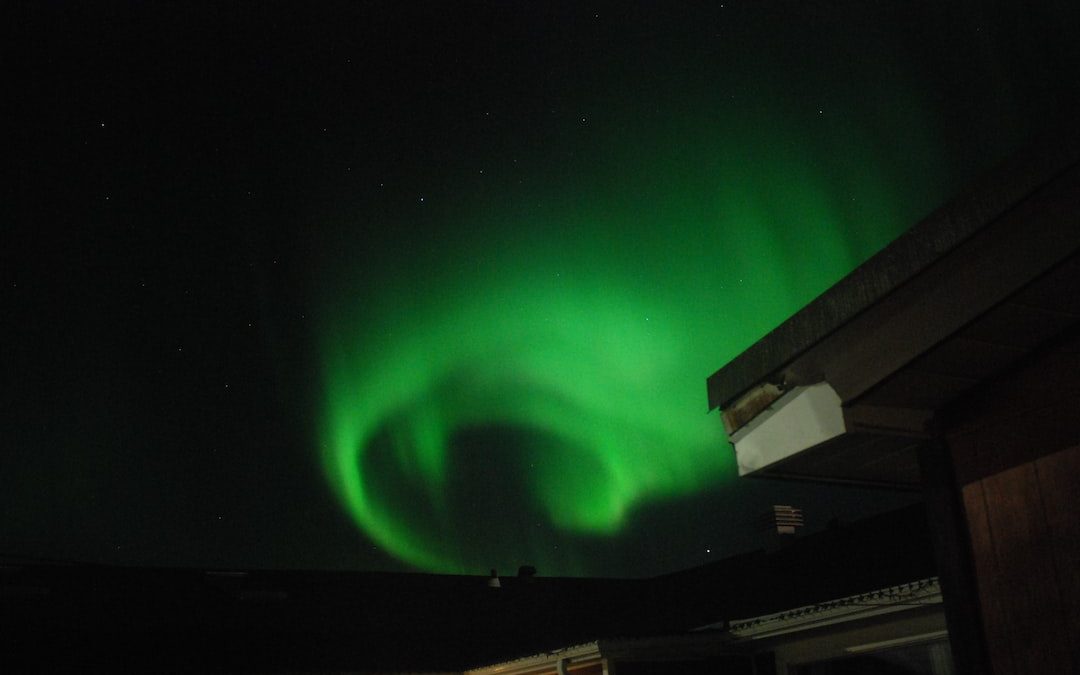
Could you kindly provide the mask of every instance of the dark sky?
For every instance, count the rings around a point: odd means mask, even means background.
[[[0,276],[4,332],[0,350],[0,554],[143,565],[424,570],[478,573],[533,562],[546,574],[645,575],[686,567],[761,546],[754,520],[772,503],[803,505],[811,529],[900,505],[912,497],[855,489],[737,480],[717,415],[706,416],[705,378],[1052,119],[1065,118],[1078,99],[1077,17],[1069,2],[988,8],[981,2],[582,3],[18,3],[5,10],[5,184]]]

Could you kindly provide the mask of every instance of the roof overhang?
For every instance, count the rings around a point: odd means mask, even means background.
[[[934,427],[936,413],[970,389],[1013,365],[1080,322],[1080,142],[1057,137],[1057,143],[1028,149],[895,241],[708,379],[710,407],[720,407],[742,474],[911,487],[919,484],[915,450]]]

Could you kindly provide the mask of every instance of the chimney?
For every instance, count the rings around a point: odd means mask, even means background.
[[[765,533],[765,549],[770,552],[774,551],[795,540],[798,529],[804,526],[803,512],[801,508],[788,505],[773,505],[772,509],[759,518],[759,525]]]

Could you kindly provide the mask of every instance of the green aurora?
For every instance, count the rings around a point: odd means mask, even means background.
[[[472,112],[465,116],[419,109],[415,144],[384,147],[400,166],[383,193],[381,172],[365,176],[375,187],[327,195],[339,210],[319,215],[332,232],[323,246],[318,354],[322,370],[319,442],[325,474],[351,517],[376,547],[418,570],[477,573],[532,562],[548,575],[631,568],[620,561],[670,543],[673,527],[686,530],[709,494],[744,495],[719,418],[706,413],[705,378],[823,291],[1020,143],[1061,104],[1057,81],[1071,92],[1077,58],[1068,9],[1033,20],[1024,10],[854,5],[836,16],[813,6],[741,8],[741,22],[728,23],[723,5],[677,31],[612,32],[606,43],[594,16],[548,45],[528,45],[496,65],[484,56],[449,79],[463,89],[446,110]],[[723,539],[723,517],[746,517],[746,507],[713,501],[708,536]],[[372,139],[399,129],[392,125],[371,130]]]
[[[588,537],[616,536],[644,504],[715,488],[735,478],[735,468],[718,417],[705,414],[704,378],[922,216],[940,198],[931,146],[914,117],[895,130],[904,140],[904,160],[881,161],[882,145],[844,120],[792,123],[763,110],[746,129],[741,121],[698,126],[695,134],[625,151],[614,141],[600,144],[603,160],[547,182],[546,192],[524,196],[529,208],[501,210],[474,203],[440,216],[450,226],[422,247],[389,262],[377,290],[360,291],[334,310],[322,344],[326,406],[321,440],[326,473],[358,526],[379,546],[417,569],[450,572],[481,572],[496,561],[508,568],[526,559],[550,569],[567,567],[566,558],[553,559],[551,537],[531,536],[511,544],[461,514],[462,493],[454,484],[472,437],[501,466],[503,479],[546,531]],[[917,172],[917,190],[902,190]],[[485,490],[490,483],[474,482],[471,490]]]
[[[1080,99],[1080,3],[892,2],[374,2],[143,4],[115,12],[90,5],[36,3],[17,13],[12,54],[30,86],[15,97],[2,289],[8,325],[0,357],[6,374],[0,480],[0,539],[14,564],[54,561],[154,568],[486,573],[534,565],[543,576],[647,577],[712,563],[766,545],[759,517],[777,502],[804,508],[807,534],[912,503],[920,495],[805,482],[739,479],[719,415],[707,412],[706,378],[1022,144],[1075,121]]]

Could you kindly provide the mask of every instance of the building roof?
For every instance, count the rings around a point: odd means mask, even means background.
[[[739,462],[743,474],[913,486],[919,481],[913,450],[931,428],[936,413],[981,382],[989,380],[1080,323],[1080,135],[1072,131],[1032,144],[922,221],[725,366],[708,378],[709,405],[723,409],[724,421],[739,453],[739,443],[769,416],[801,396],[807,407],[829,407],[828,396],[837,399],[831,421],[840,431],[828,430],[797,448]],[[753,431],[775,445],[787,442],[773,422],[771,433]],[[786,413],[789,428],[807,427],[807,416]]]
[[[140,569],[82,565],[7,564],[0,567],[0,631],[6,646],[0,653],[0,671],[17,658],[29,657],[38,670],[61,670],[94,664],[130,670],[259,671],[365,670],[378,672],[455,671],[600,640],[608,642],[682,633],[715,621],[758,615],[902,583],[934,574],[934,561],[921,504],[899,511],[801,538],[773,553],[760,551],[694,569],[650,579],[503,578],[501,589],[488,588],[486,576],[371,573]]]
[[[727,625],[734,636],[761,638],[772,636],[903,611],[913,608],[940,605],[943,601],[938,577],[930,577],[888,587],[754,617],[734,620]]]

